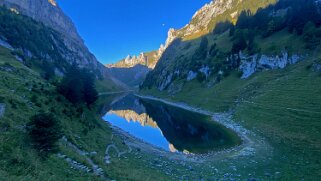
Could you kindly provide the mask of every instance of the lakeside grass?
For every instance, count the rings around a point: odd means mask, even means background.
[[[154,88],[149,90],[142,90],[140,94],[150,95],[178,102],[181,102],[214,112],[223,112],[231,110],[234,112],[234,120],[259,135],[267,139],[275,150],[274,156],[269,164],[265,168],[279,168],[282,173],[281,179],[302,179],[313,180],[319,177],[321,172],[321,144],[319,137],[321,130],[321,78],[320,74],[309,69],[315,60],[321,60],[320,54],[305,59],[305,60],[281,70],[271,70],[258,73],[245,80],[241,80],[235,72],[218,84],[211,88],[207,88],[206,85],[193,81],[186,83],[180,93],[174,95],[170,95],[165,91],[161,92]]]

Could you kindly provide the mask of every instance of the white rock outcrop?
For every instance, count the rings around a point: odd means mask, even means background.
[[[243,55],[240,51],[239,56],[241,60],[241,64],[239,68],[243,73],[241,77],[243,79],[249,78],[251,75],[258,71],[263,70],[283,69],[284,68],[288,65],[294,64],[298,62],[301,58],[301,56],[294,54],[290,56],[287,52],[284,52],[280,55],[273,56],[261,55],[256,54],[252,56],[249,56]]]
[[[210,76],[211,72],[210,73],[210,68],[207,66],[203,66],[203,67],[199,69],[199,72],[203,73],[205,75],[206,79]]]
[[[197,76],[197,72],[189,71],[187,77],[187,81],[190,81],[196,78]]]
[[[173,73],[170,73],[165,79],[164,78],[162,82],[158,87],[158,89],[161,91],[165,90],[168,86],[172,83]]]
[[[10,44],[5,41],[1,39],[0,40],[0,46],[4,47],[12,51],[13,49],[13,48]]]

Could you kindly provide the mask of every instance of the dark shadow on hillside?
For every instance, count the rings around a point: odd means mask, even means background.
[[[321,31],[320,27],[321,23],[320,4],[318,1],[310,0],[281,0],[276,3],[258,11],[254,14],[247,10],[240,13],[235,24],[227,20],[217,23],[214,29],[211,33],[196,39],[187,41],[178,38],[173,41],[162,55],[154,70],[148,74],[141,88],[146,89],[156,88],[161,91],[166,90],[171,94],[179,93],[186,81],[196,79],[201,83],[205,83],[204,86],[210,87],[218,83],[233,72],[239,70],[242,55],[259,55],[262,53],[272,53],[280,54],[284,51],[299,51],[300,47],[296,47],[290,43],[286,44],[277,41],[266,50],[262,51],[262,44],[259,40],[266,41],[273,35],[282,32],[302,38],[304,47],[308,51],[313,50],[320,45]],[[175,80],[177,84],[172,84]]]

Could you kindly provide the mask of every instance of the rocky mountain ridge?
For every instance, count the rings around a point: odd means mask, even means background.
[[[142,65],[146,66],[151,69],[152,69],[156,66],[157,62],[160,58],[165,49],[164,45],[160,45],[160,47],[157,51],[153,51],[144,53],[145,52],[139,53],[141,54],[137,56],[135,55],[133,56],[129,55],[125,58],[121,60],[114,64],[111,64],[105,65],[109,68],[131,68],[139,64]]]
[[[253,2],[246,0],[212,0],[206,4],[194,14],[190,22],[180,29],[176,30],[172,28],[168,31],[168,37],[165,44],[166,49],[176,38],[180,38],[188,40],[197,38],[207,34],[211,32],[215,27],[217,22],[222,21],[222,22],[228,20],[232,22],[236,22],[238,17],[243,10],[247,9],[248,6],[248,4],[252,4]],[[258,8],[263,8],[273,3],[277,2],[277,0],[267,0],[263,1],[260,1],[253,5],[253,8],[248,8],[251,12],[256,12]]]
[[[213,0],[206,4],[194,14],[190,22],[183,27],[183,28],[176,30],[172,28],[169,30],[168,35],[165,46],[167,48],[173,41],[175,39],[179,37],[183,38],[194,35],[195,34],[203,35],[210,32],[210,23],[212,20],[214,18],[230,9],[234,6],[235,6],[240,2],[242,2],[242,0]],[[230,15],[233,19],[237,17],[238,12],[236,10],[235,12]]]
[[[55,0],[0,0],[0,5],[4,6],[17,14],[20,14],[28,16],[37,21],[42,23],[60,33],[64,44],[68,51],[64,50],[66,53],[61,53],[64,59],[71,64],[75,62],[81,67],[86,67],[91,69],[94,71],[99,70],[103,75],[107,74],[105,69],[103,65],[99,63],[93,54],[89,51],[84,42],[78,33],[76,28],[70,18],[66,16],[59,6]]]
[[[182,29],[177,31],[171,29],[169,35],[167,47],[155,68],[147,76],[143,84],[142,89],[151,89],[154,87],[161,91],[166,91],[171,95],[179,93],[183,89],[184,85],[188,85],[194,79],[205,87],[212,87],[225,79],[235,72],[239,78],[246,79],[258,72],[268,70],[283,69],[289,65],[295,64],[299,61],[305,59],[308,52],[319,45],[319,41],[310,38],[313,37],[319,37],[319,20],[320,14],[318,1],[312,0],[305,4],[303,1],[294,1],[282,0],[275,4],[273,0],[260,3],[261,1],[254,5],[245,0],[241,1],[234,1],[230,0],[213,2],[205,6],[195,14],[191,23]],[[187,27],[192,27],[193,24],[198,25],[198,29],[194,29],[197,34],[203,25],[209,30],[212,22],[217,22],[217,26],[220,31],[213,31],[199,38],[189,40],[183,39],[190,35]],[[311,15],[302,16],[302,23],[297,23],[297,13],[290,14],[292,12],[311,11]],[[237,20],[234,24],[233,19],[225,19],[222,22],[221,15],[232,18],[232,13]],[[206,18],[211,9],[216,18]],[[279,28],[271,27],[279,19]],[[271,4],[265,8],[260,8],[267,3]],[[295,27],[301,34],[293,31]],[[222,7],[220,12],[216,7]],[[254,28],[258,32],[253,32]]]
[[[208,3],[207,3],[194,14],[189,23],[184,26],[183,28],[179,29],[170,28],[168,32],[167,38],[164,45],[162,44],[158,50],[155,50],[158,52],[153,67],[148,66],[153,69],[165,51],[175,39],[179,38],[187,40],[194,39],[200,37],[209,33],[213,30],[218,20],[222,21],[229,20],[233,22],[236,22],[239,15],[243,9],[249,5],[246,4],[251,4],[252,2],[248,0],[212,0]],[[251,11],[255,12],[259,7],[265,7],[272,3],[274,3],[278,0],[264,0],[266,1],[261,1],[257,3]],[[114,67],[124,67],[123,64],[124,60],[121,61],[115,64],[114,63]],[[141,64],[142,61],[134,61],[134,65]],[[129,64],[127,65],[134,66]]]

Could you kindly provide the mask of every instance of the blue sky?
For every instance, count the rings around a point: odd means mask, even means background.
[[[95,0],[87,1],[57,0],[58,4],[63,10],[73,21],[89,49],[96,56],[98,60],[105,64],[115,62],[123,58],[129,54],[134,55],[159,48],[160,44],[165,42],[169,28],[180,28],[187,24],[195,12],[206,3],[210,2],[210,0]]]

